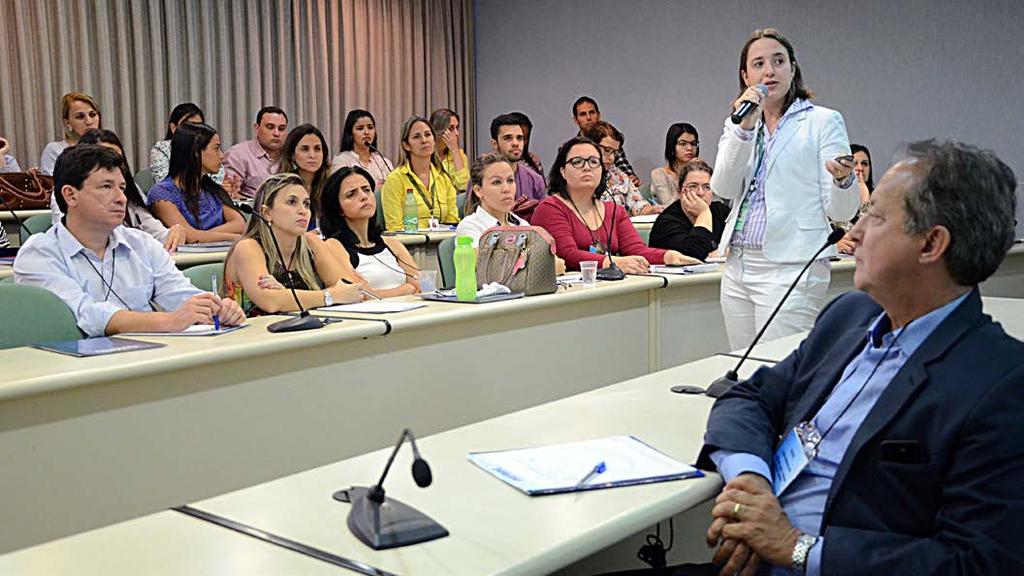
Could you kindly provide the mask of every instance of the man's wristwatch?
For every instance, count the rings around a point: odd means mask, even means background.
[[[792,553],[792,562],[793,568],[798,570],[802,573],[806,571],[807,559],[810,550],[818,542],[818,537],[810,535],[802,532],[798,537]]]
[[[838,187],[842,189],[845,189],[851,186],[855,179],[855,174],[852,172],[841,180],[836,179],[835,181]]]
[[[332,306],[334,302],[333,297],[329,291],[325,289],[321,292],[323,292],[324,302],[324,306]]]

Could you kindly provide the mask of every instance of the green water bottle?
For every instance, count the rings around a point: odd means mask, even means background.
[[[416,232],[418,229],[418,207],[412,188],[406,190],[405,199],[403,205],[403,230],[406,232]]]
[[[457,237],[457,243],[453,257],[456,275],[456,294],[459,301],[475,301],[477,291],[476,266],[476,256],[472,244],[472,238],[467,236]]]

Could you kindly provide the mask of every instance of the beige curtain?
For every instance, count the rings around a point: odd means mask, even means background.
[[[472,154],[474,95],[472,0],[0,0],[0,133],[12,142],[12,151],[23,168],[37,165],[43,146],[61,136],[59,101],[64,93],[75,90],[91,94],[101,106],[103,127],[117,131],[136,170],[147,166],[150,146],[165,135],[167,114],[178,102],[195,101],[228,145],[251,138],[255,114],[262,105],[278,105],[288,113],[290,126],[308,122],[320,127],[335,155],[348,109],[365,108],[376,116],[381,151],[393,159],[397,158],[399,131],[405,118],[446,106],[462,115],[464,146]]]

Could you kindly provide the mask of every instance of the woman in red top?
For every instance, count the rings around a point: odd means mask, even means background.
[[[555,240],[557,255],[565,260],[567,269],[578,270],[581,261],[597,261],[600,267],[608,267],[611,260],[628,275],[648,273],[650,264],[695,264],[699,262],[676,251],[651,248],[644,244],[633,226],[625,209],[612,202],[597,202],[605,189],[605,175],[598,146],[588,138],[576,137],[563,144],[551,169],[548,180],[549,196],[536,207],[531,223],[548,231]]]

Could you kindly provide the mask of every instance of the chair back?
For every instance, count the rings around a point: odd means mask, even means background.
[[[0,283],[0,315],[4,320],[0,329],[0,349],[12,348],[41,342],[83,339],[71,309],[56,295],[42,288],[22,284]]]
[[[438,246],[438,260],[441,277],[440,287],[448,289],[454,287],[455,281],[454,251],[456,246],[456,239],[454,235],[441,241]]]
[[[211,292],[212,288],[211,277],[217,275],[218,288],[223,294],[224,284],[224,262],[214,262],[190,267],[183,270],[183,273],[196,288],[204,291]]]
[[[641,228],[635,228],[638,234],[644,243],[649,245],[649,239],[651,232],[652,228],[648,225]]]
[[[651,184],[650,182],[644,182],[639,188],[640,195],[649,202],[656,203],[656,201],[652,199]]]
[[[30,235],[45,232],[52,226],[52,218],[50,213],[33,215],[24,221],[24,227],[19,227],[19,236],[21,245],[24,245]],[[25,231],[27,227],[28,232]]]
[[[134,180],[142,192],[143,197],[146,198],[150,189],[152,188],[155,183],[151,169],[147,167],[138,171],[134,176]]]
[[[460,220],[465,217],[464,209],[467,198],[467,192],[461,192],[457,194],[457,209]]]
[[[381,196],[383,186],[375,188],[374,195],[375,193],[376,207],[376,221],[381,230],[385,230],[385,222]]]

